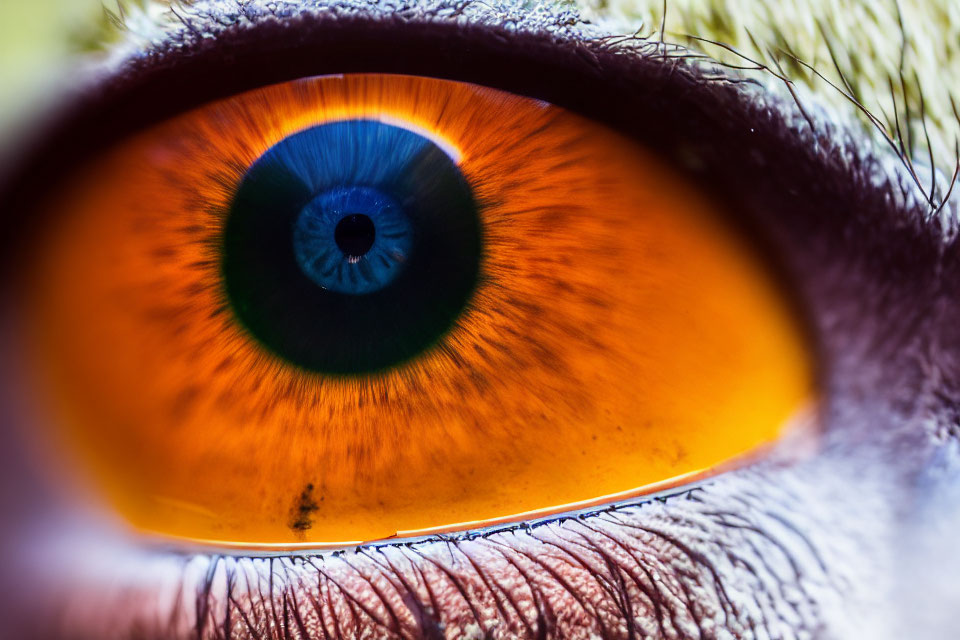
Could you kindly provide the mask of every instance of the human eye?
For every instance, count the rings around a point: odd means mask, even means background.
[[[4,585],[42,637],[859,637],[922,621],[895,605],[911,601],[901,583],[922,580],[928,607],[947,596],[919,543],[952,512],[954,301],[948,297],[956,271],[947,180],[925,193],[903,161],[891,163],[860,134],[724,70],[684,62],[689,54],[651,40],[617,44],[553,8],[531,13],[449,7],[387,18],[374,6],[313,13],[298,3],[179,9],[180,28],[82,100],[4,194],[19,238],[43,238],[8,251],[7,386],[5,487],[14,488],[3,537],[13,565]],[[418,303],[408,319],[395,298],[346,340],[290,339],[294,319],[316,309],[303,292],[331,292],[307,324],[328,322],[332,299],[362,317],[357,300],[372,300],[417,271],[349,271],[371,252],[407,257],[427,223],[459,248],[450,262],[435,243],[427,276],[401,289]],[[344,428],[342,412],[326,415],[339,431],[319,460],[353,465],[347,475],[290,459],[313,448],[315,437],[297,443],[299,401],[314,415],[349,395],[405,416],[380,422],[372,408]],[[487,306],[519,322],[498,324],[494,344],[515,336],[482,380],[444,389],[457,370],[478,371],[464,353]],[[301,159],[333,143],[379,159],[330,178]],[[425,438],[394,437],[388,459],[403,469],[378,468],[368,425],[426,428]],[[52,470],[86,456],[108,470],[76,496]],[[77,427],[58,445],[35,411],[63,404]],[[397,157],[404,172],[430,162],[433,190],[380,175]],[[816,428],[784,433],[780,424],[814,395],[819,404]],[[477,415],[466,453],[448,464],[460,415]],[[68,388],[69,402],[32,384],[35,368]],[[306,288],[287,290],[289,272],[264,283],[279,255]],[[452,290],[431,330],[418,333],[431,301]],[[659,294],[642,313],[626,306],[618,286],[635,295]],[[751,456],[699,483],[687,474],[721,466],[739,454]],[[662,412],[645,440],[616,440]],[[394,398],[435,408],[440,429]],[[210,418],[225,410],[246,409],[246,420],[216,425]],[[634,381],[640,371],[656,390],[637,402]],[[250,417],[287,400],[283,421]],[[539,419],[563,423],[546,448]],[[345,257],[333,270],[318,266],[335,248]],[[538,227],[522,213],[560,211]],[[668,444],[665,426],[696,425]],[[671,492],[650,495],[649,485],[677,479]],[[285,220],[280,232],[265,222],[264,209]],[[528,143],[479,167],[477,158]],[[380,245],[371,228],[391,231],[393,244]],[[339,337],[357,328],[342,324],[323,330]],[[572,444],[589,449],[589,464],[578,461]],[[512,294],[478,300],[488,286]],[[231,431],[238,423],[264,429],[264,434]],[[504,380],[528,394],[506,397]],[[42,452],[27,460],[22,438]],[[583,258],[566,270],[556,256]],[[510,276],[534,284],[511,291]],[[635,220],[642,202],[649,230]],[[666,285],[637,287],[639,276]],[[438,405],[436,388],[456,401]],[[29,215],[53,212],[30,226]]]

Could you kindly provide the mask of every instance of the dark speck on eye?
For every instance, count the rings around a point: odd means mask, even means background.
[[[305,486],[304,490],[300,493],[292,510],[289,527],[296,532],[302,532],[312,528],[313,513],[319,509],[313,495],[314,485],[311,483]]]

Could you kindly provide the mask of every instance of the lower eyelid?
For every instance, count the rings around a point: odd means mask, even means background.
[[[419,637],[461,637],[497,629],[507,637],[547,635],[551,637],[617,637],[633,633],[694,635],[705,632],[705,621],[722,621],[732,633],[738,629],[737,619],[748,617],[727,591],[725,569],[702,550],[704,546],[662,511],[650,506],[641,509],[452,543],[375,548],[328,559],[317,568],[314,560],[278,559],[284,573],[293,577],[279,601],[319,603],[329,612],[345,612],[327,632],[333,634],[338,624],[347,634],[378,629],[384,636]],[[270,609],[257,604],[260,588],[240,590],[238,604],[246,601],[253,611]],[[741,571],[756,572],[759,560],[753,566],[741,555]],[[307,620],[320,625],[321,619],[308,614]],[[710,537],[706,525],[699,533]],[[271,573],[279,570],[267,560]]]
[[[138,628],[150,638],[200,637],[259,638],[284,629],[292,638],[589,637],[712,637],[719,628],[736,636],[765,630],[774,638],[815,627],[821,603],[842,571],[835,572],[831,552],[806,532],[827,530],[814,517],[806,499],[778,489],[782,479],[754,469],[725,475],[701,489],[669,499],[468,538],[373,546],[314,556],[251,557],[149,553],[141,559],[118,557],[95,568],[102,573],[74,598],[66,622],[75,630],[94,623],[117,629]],[[106,610],[116,618],[103,619]]]

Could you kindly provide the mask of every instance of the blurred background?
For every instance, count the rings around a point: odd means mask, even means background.
[[[36,104],[50,97],[58,80],[64,78],[74,61],[75,52],[95,49],[106,34],[110,18],[104,7],[116,6],[112,0],[1,0],[0,5],[0,137],[8,138],[13,130],[24,123]]]

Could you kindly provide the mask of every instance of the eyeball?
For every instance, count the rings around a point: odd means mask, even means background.
[[[22,278],[31,378],[52,415],[61,448],[103,499],[135,529],[166,539],[255,548],[333,545],[478,527],[638,496],[690,481],[760,453],[777,441],[814,398],[813,359],[800,322],[764,263],[714,200],[656,155],[598,122],[543,102],[471,84],[413,76],[359,74],[307,78],[261,88],[211,103],[133,135],[84,167],[58,193]]]

